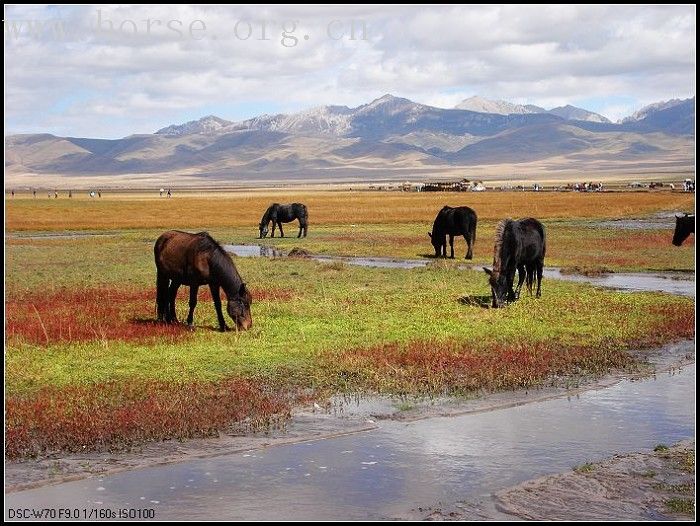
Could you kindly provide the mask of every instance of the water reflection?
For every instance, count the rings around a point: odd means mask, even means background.
[[[497,411],[446,418],[435,418],[407,423],[385,421],[376,431],[314,442],[275,447],[264,450],[128,472],[104,478],[81,481],[7,495],[6,506],[93,506],[115,507],[131,506],[156,508],[157,519],[359,519],[408,517],[413,508],[488,496],[495,491],[536,476],[567,470],[578,464],[694,436],[695,365],[690,365],[675,375],[661,374],[656,379],[622,382],[610,388],[587,392],[571,399],[561,398]]]

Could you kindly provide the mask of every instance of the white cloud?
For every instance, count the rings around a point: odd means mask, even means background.
[[[689,97],[695,93],[695,6],[213,6],[19,7],[6,9],[8,24],[22,20],[44,20],[45,34],[7,38],[5,48],[6,130],[114,137],[136,132],[149,132],[165,124],[220,108],[222,118],[247,118],[245,111],[337,104],[355,106],[387,92],[447,108],[474,94],[549,107],[595,98],[601,103],[592,109],[615,119],[625,108],[672,97]],[[171,20],[184,35],[197,19],[207,27],[195,35],[197,40],[180,36],[166,26]],[[122,25],[127,33],[94,33],[98,8],[104,28],[107,18],[115,28]],[[59,17],[69,30],[63,40],[53,39],[52,24]],[[366,26],[368,40],[348,40],[352,23],[357,33]],[[345,33],[345,39],[335,41],[326,35],[330,22],[332,30]],[[283,26],[289,31],[294,23],[297,30],[283,35]],[[147,34],[147,20],[151,20],[151,34]],[[619,98],[634,101],[620,105]],[[248,108],[236,114],[237,105]]]

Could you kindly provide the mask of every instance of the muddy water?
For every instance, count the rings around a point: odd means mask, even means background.
[[[349,519],[404,518],[419,516],[418,507],[436,507],[461,500],[490,502],[493,492],[539,475],[566,471],[579,464],[694,436],[695,364],[674,373],[665,373],[644,381],[624,381],[605,389],[586,392],[572,399],[560,398],[512,408],[448,418],[433,418],[411,422],[381,421],[378,430],[314,442],[274,447],[257,451],[121,473],[100,479],[90,479],[6,495],[5,516],[10,508],[66,507],[87,508],[154,508],[157,519]]]
[[[686,296],[695,297],[695,287],[694,274],[662,273],[613,273],[590,277],[578,274],[563,274],[557,267],[546,267],[545,272],[545,278],[556,279],[589,283],[597,286],[627,291],[657,291]],[[407,269],[425,267],[435,260],[422,260],[358,257],[346,257],[315,255],[311,259],[327,262],[340,261],[353,265],[369,267]],[[223,245],[226,250],[240,257],[285,257],[284,252],[274,247],[255,245]],[[461,269],[480,269],[480,267],[465,264],[457,267]]]

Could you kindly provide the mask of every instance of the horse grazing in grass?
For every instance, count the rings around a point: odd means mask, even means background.
[[[687,213],[683,216],[676,216],[676,224],[672,242],[673,245],[677,246],[681,246],[691,233],[694,234],[695,216]]]
[[[494,308],[502,307],[506,301],[515,301],[519,296],[523,281],[526,281],[528,290],[532,294],[533,283],[536,276],[537,282],[536,298],[541,296],[541,285],[546,247],[544,227],[538,220],[531,218],[517,220],[505,219],[500,222],[496,230],[493,265],[493,269],[483,268],[489,277],[492,295],[492,304]],[[519,281],[515,292],[513,288],[514,277],[517,268]]]
[[[435,251],[435,257],[441,256],[446,257],[446,236],[449,236],[449,241],[451,252],[450,258],[454,259],[454,239],[455,235],[460,235],[464,237],[468,247],[465,259],[472,259],[473,253],[473,246],[475,242],[477,222],[477,214],[470,208],[465,206],[461,207],[455,207],[445,206],[438,213],[435,219],[432,232],[427,232]]]
[[[209,284],[216,311],[220,330],[228,330],[222,313],[220,293],[222,287],[227,298],[227,312],[235,323],[236,330],[247,330],[252,326],[251,307],[252,297],[236,268],[231,258],[217,242],[206,232],[194,234],[178,231],[168,231],[161,235],[156,242],[154,248],[155,262],[157,270],[157,320],[169,323],[177,322],[175,302],[178,289],[182,284],[190,287],[189,311],[187,322],[188,326],[193,326],[193,315],[197,302],[197,295],[199,286]]]
[[[284,237],[282,223],[286,223],[299,219],[299,232],[297,238],[306,237],[308,229],[308,216],[307,207],[303,204],[299,203],[285,204],[273,203],[265,212],[259,224],[260,239],[266,237],[268,233],[269,223],[272,222],[272,230],[271,237],[274,237],[275,230],[275,226],[279,226],[280,236]]]

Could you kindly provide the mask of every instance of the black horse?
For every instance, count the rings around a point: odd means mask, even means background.
[[[501,307],[508,301],[515,301],[519,296],[522,283],[526,280],[528,291],[532,294],[533,283],[536,275],[537,283],[536,297],[541,297],[541,285],[546,247],[544,226],[537,220],[532,218],[518,220],[506,219],[501,221],[496,229],[494,253],[493,269],[483,268],[489,277],[492,294],[492,304],[494,308]],[[517,268],[519,281],[515,292],[513,288],[514,277]]]
[[[476,237],[477,217],[476,213],[470,208],[465,206],[461,207],[456,207],[444,206],[438,213],[435,219],[432,232],[427,232],[435,251],[435,257],[441,256],[446,257],[446,236],[449,236],[449,241],[451,252],[450,258],[454,259],[454,239],[455,235],[460,235],[464,237],[468,248],[465,259],[472,259],[473,253],[473,245]]]
[[[247,330],[253,325],[250,308],[252,298],[231,258],[217,242],[206,232],[195,234],[178,231],[168,231],[161,235],[156,242],[154,248],[155,263],[157,270],[157,312],[158,320],[170,323],[177,322],[175,304],[178,288],[182,285],[190,286],[189,312],[187,320],[188,325],[192,326],[194,309],[197,303],[197,294],[199,286],[209,284],[216,311],[220,330],[227,330],[221,307],[220,291],[222,287],[227,297],[227,312],[234,321],[238,330]]]
[[[274,203],[267,209],[262,218],[259,225],[259,229],[260,233],[259,238],[267,237],[269,224],[272,221],[272,230],[271,237],[274,237],[275,230],[275,226],[279,227],[281,237],[285,237],[282,227],[282,223],[287,223],[297,219],[299,220],[299,229],[298,238],[307,236],[308,226],[308,216],[307,207],[303,204],[299,203],[285,204]]]
[[[695,216],[687,213],[683,216],[676,216],[676,224],[672,242],[673,245],[677,246],[681,246],[691,233],[694,234]]]

